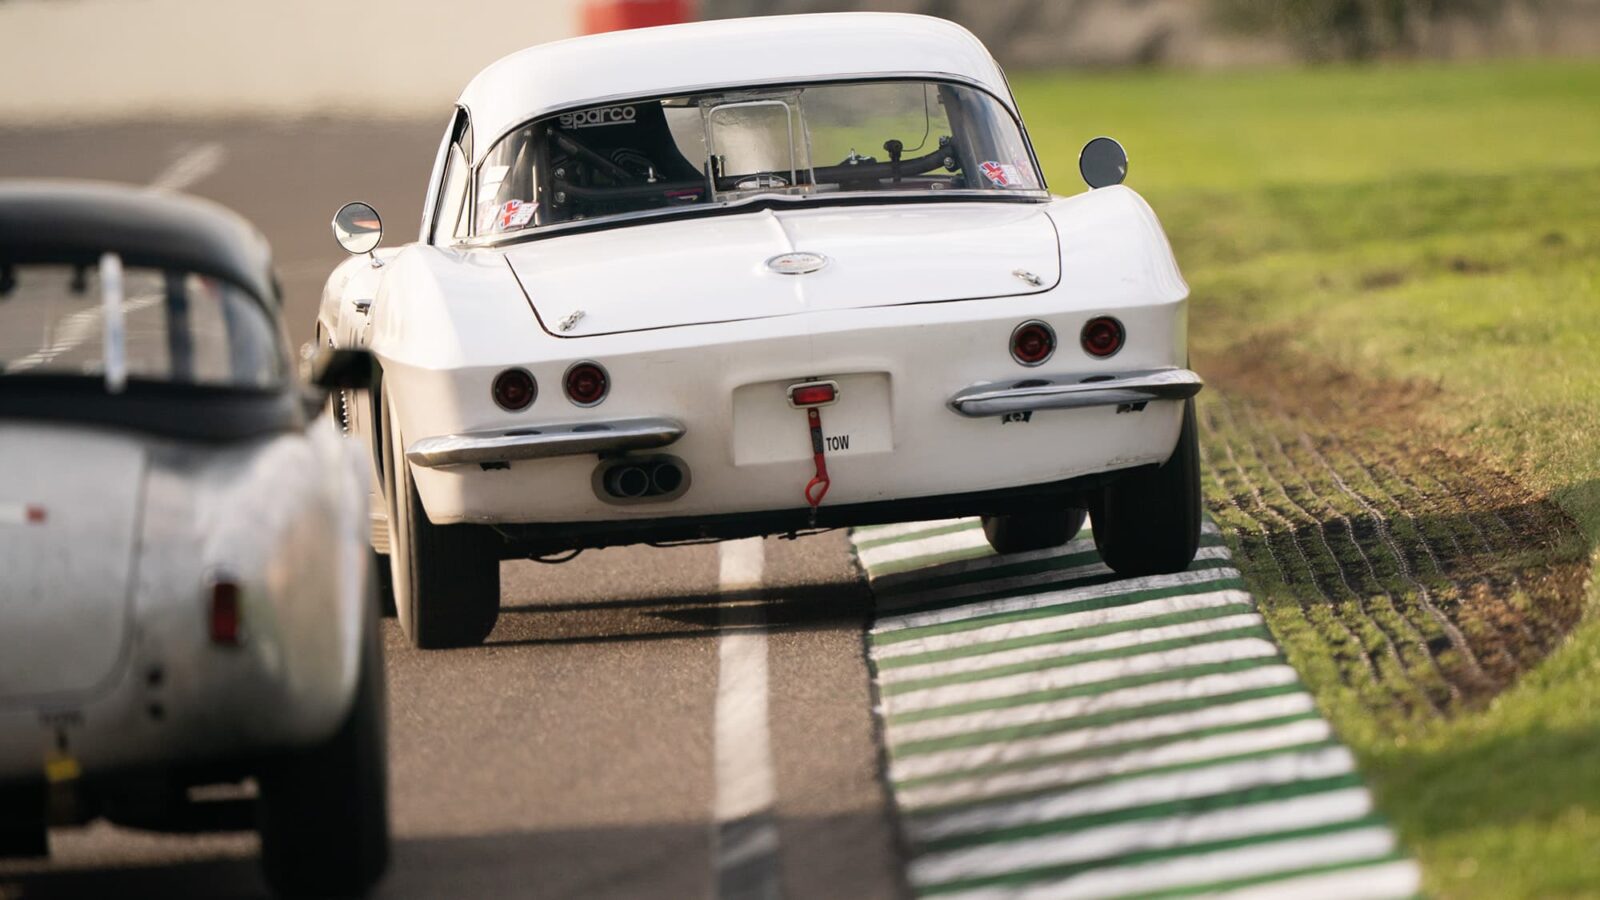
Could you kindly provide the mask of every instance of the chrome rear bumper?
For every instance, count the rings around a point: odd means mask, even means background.
[[[513,461],[658,448],[672,444],[684,435],[685,429],[681,423],[667,418],[637,418],[624,420],[562,424],[423,438],[411,444],[406,453],[407,459],[415,465],[430,468],[456,465],[508,463]]]
[[[1073,409],[1146,403],[1153,400],[1187,399],[1198,393],[1203,385],[1202,379],[1191,370],[1172,368],[1133,373],[1119,376],[1093,376],[1087,379],[1076,375],[1032,377],[1011,382],[979,384],[963,389],[947,402],[952,410],[966,417],[983,417],[1050,409]]]

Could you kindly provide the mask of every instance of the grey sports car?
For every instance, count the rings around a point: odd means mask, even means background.
[[[267,244],[245,220],[197,199],[106,185],[58,182],[0,183],[0,855],[47,853],[47,828],[101,819],[145,828],[259,827],[268,882],[281,893],[361,893],[377,881],[388,855],[383,669],[367,547],[366,492],[355,455],[323,416],[329,390],[362,387],[371,374],[363,352],[324,353],[309,386],[298,375],[286,342]]]

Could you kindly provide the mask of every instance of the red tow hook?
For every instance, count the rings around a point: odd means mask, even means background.
[[[804,496],[811,508],[810,524],[815,527],[818,509],[829,489],[831,483],[826,464],[823,435],[819,408],[809,407],[807,412],[815,469],[815,475],[804,489]]]
[[[837,402],[839,395],[838,383],[830,380],[815,380],[791,385],[787,391],[790,407],[806,409],[816,475],[805,486],[803,494],[810,507],[810,527],[816,527],[818,509],[831,485],[825,458],[825,445],[819,408]]]

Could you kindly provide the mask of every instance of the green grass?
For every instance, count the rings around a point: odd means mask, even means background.
[[[1258,336],[1275,336],[1306,364],[1340,367],[1381,379],[1438,385],[1420,414],[1429,434],[1553,499],[1579,524],[1591,562],[1600,539],[1600,63],[1529,63],[1220,73],[1038,74],[1016,80],[1017,95],[1056,192],[1077,192],[1077,148],[1098,133],[1120,138],[1132,157],[1130,180],[1161,214],[1192,289],[1191,331],[1197,359],[1218,358]],[[1371,628],[1342,637],[1333,613],[1266,601],[1270,621],[1340,730],[1363,758],[1381,803],[1425,866],[1429,893],[1450,897],[1600,895],[1600,622],[1600,591],[1590,577],[1587,616],[1562,646],[1486,708],[1450,716],[1383,714],[1381,684],[1345,685],[1329,659],[1340,640],[1380,641]],[[1246,560],[1255,583],[1272,583],[1265,559]]]

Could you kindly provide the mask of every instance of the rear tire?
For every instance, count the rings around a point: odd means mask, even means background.
[[[49,853],[47,828],[45,822],[47,793],[43,783],[0,790],[0,858],[48,857]]]
[[[375,586],[376,599],[379,615],[383,618],[395,618],[397,614],[390,561],[388,556],[369,549]]]
[[[1198,551],[1201,522],[1201,504],[1198,441],[1193,401],[1186,401],[1179,441],[1171,457],[1162,466],[1141,468],[1128,473],[1105,487],[1091,509],[1093,538],[1105,564],[1121,576],[1132,577],[1174,573],[1187,569]]]
[[[1072,540],[1082,528],[1086,514],[1085,509],[1065,508],[1058,510],[1047,510],[996,516],[984,516],[982,522],[985,535],[992,548],[999,554],[1013,554],[1062,546]]]
[[[259,825],[263,873],[275,893],[281,896],[364,896],[386,869],[391,845],[388,819],[385,678],[376,611],[371,599],[364,613],[364,631],[356,693],[344,722],[327,742],[308,751],[291,753],[260,775]]]
[[[383,404],[383,432],[385,440],[385,491],[389,508],[390,566],[393,597],[401,626],[412,645],[425,650],[480,645],[492,631],[498,618],[500,597],[499,558],[481,530],[473,525],[434,525],[428,518],[417,493],[389,401]]]

